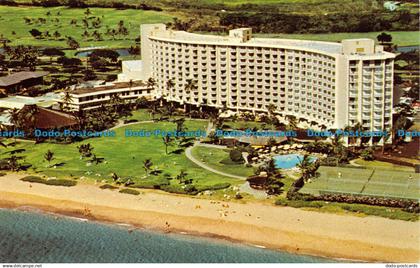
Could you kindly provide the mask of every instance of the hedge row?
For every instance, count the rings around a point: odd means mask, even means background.
[[[370,205],[375,206],[381,206],[399,208],[403,208],[403,211],[415,213],[420,213],[419,202],[414,200],[396,199],[378,197],[364,196],[362,195],[358,196],[347,194],[324,194],[316,196],[309,194],[304,194],[294,191],[290,191],[287,193],[287,197],[289,200],[312,201],[325,201],[329,202],[350,203]]]
[[[135,195],[139,195],[140,193],[139,191],[131,189],[123,189],[119,191],[121,193]]]
[[[196,188],[194,185],[190,184],[183,187],[180,185],[164,185],[159,188],[162,190],[171,193],[182,194],[195,195],[201,192],[206,191],[214,191],[224,189],[230,187],[230,183],[221,183],[209,186],[204,186]]]
[[[20,179],[22,180],[22,181],[35,183],[39,183],[47,185],[58,186],[62,186],[69,187],[74,186],[78,183],[75,181],[60,179],[55,179],[47,180],[40,177],[34,176],[27,176]]]
[[[108,189],[112,190],[120,188],[109,184],[105,184],[103,185],[102,185],[98,188],[103,189]]]

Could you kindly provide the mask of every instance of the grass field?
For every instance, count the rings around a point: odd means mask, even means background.
[[[192,154],[196,159],[209,166],[219,171],[234,175],[247,177],[248,176],[253,175],[254,171],[253,167],[245,167],[244,164],[237,164],[230,161],[229,150],[224,150],[216,148],[212,148],[197,146],[192,149]],[[232,163],[230,164],[220,163],[224,160],[227,163]]]
[[[160,129],[169,130],[174,130],[176,127],[174,123],[164,122],[166,123],[146,123],[128,126],[122,128],[116,129],[116,137],[108,137],[94,138],[83,141],[70,144],[53,144],[49,143],[35,144],[32,142],[21,142],[15,147],[4,148],[2,157],[7,157],[9,151],[22,148],[26,150],[19,155],[25,156],[25,161],[33,165],[30,171],[60,178],[67,178],[71,177],[76,178],[84,177],[101,181],[112,182],[111,173],[114,172],[122,178],[131,177],[135,182],[139,182],[151,180],[159,180],[165,173],[174,177],[179,174],[182,169],[188,174],[186,178],[192,178],[197,188],[214,185],[220,183],[226,183],[237,184],[242,181],[224,177],[211,173],[197,166],[188,160],[183,152],[179,154],[171,153],[166,155],[165,148],[161,137],[140,138],[132,137],[125,137],[124,133],[125,129],[130,129],[137,130],[141,129],[150,130]],[[93,152],[98,157],[103,157],[105,161],[97,165],[95,164],[88,164],[88,159],[81,159],[77,147],[81,144],[90,143],[94,148]],[[152,168],[157,168],[163,172],[159,176],[150,175],[146,179],[146,174],[143,168],[143,162],[146,158],[150,158],[154,164]],[[203,130],[207,122],[191,121],[187,121],[186,125],[188,129],[193,130],[199,128]],[[44,154],[50,149],[54,154],[54,158],[50,165],[62,163],[55,168],[51,167],[44,159]],[[176,150],[177,146],[169,146],[169,152]],[[179,182],[175,179],[173,179],[170,184]]]
[[[85,16],[85,9],[71,9],[63,7],[46,8],[38,7],[16,7],[0,6],[0,34],[12,41],[9,45],[23,45],[44,46],[67,47],[66,40],[66,36],[70,36],[79,41],[82,47],[91,46],[128,47],[135,44],[134,39],[138,37],[140,33],[140,25],[146,23],[163,23],[172,21],[172,17],[164,12],[137,10],[120,10],[105,8],[91,8],[91,13],[88,17],[98,16],[102,21],[102,28],[91,28],[85,29],[81,21]],[[121,19],[130,33],[126,36],[117,36],[114,41],[111,36],[105,35],[107,25],[111,29],[115,29]],[[42,32],[48,31],[52,35],[56,30],[60,33],[63,40],[59,40],[52,37],[47,39],[36,39],[28,32],[32,29],[37,29]],[[82,34],[86,30],[91,33],[96,30],[102,34],[104,41],[96,41],[92,38],[83,40]],[[31,19],[46,18],[47,22],[43,24],[36,22],[30,25],[26,24],[24,20],[25,17]],[[70,25],[71,19],[77,19],[77,26]],[[48,11],[51,15],[47,16]],[[60,15],[56,15],[59,11]]]
[[[87,17],[99,17],[102,21],[101,28],[96,28],[90,27],[86,29],[82,23],[82,19],[85,18],[85,9],[72,9],[64,7],[45,8],[39,7],[18,7],[0,6],[0,35],[7,38],[12,41],[9,45],[22,45],[67,47],[66,41],[66,37],[70,36],[76,39],[82,47],[97,46],[104,46],[113,48],[122,47],[129,47],[135,45],[134,39],[138,37],[140,33],[140,25],[146,23],[165,23],[173,20],[173,15],[165,11],[160,12],[129,9],[125,10],[119,10],[107,8],[90,8],[91,14]],[[342,33],[320,34],[255,34],[259,37],[290,38],[327,41],[340,41],[347,38],[371,38],[375,39],[379,32],[372,32],[368,33]],[[416,45],[420,45],[420,36],[418,32],[410,31],[412,32],[390,32],[393,37],[393,42],[399,46]],[[105,34],[107,28],[116,30],[119,20],[123,21],[129,32],[127,36],[116,36],[115,39]],[[28,32],[32,29],[37,29],[42,32],[48,31],[51,35],[57,30],[61,35],[60,38],[49,37],[42,39],[36,39]],[[86,31],[91,34],[95,30],[99,32],[104,40],[98,42],[91,37],[83,38],[82,34]],[[327,1],[321,0],[293,0],[294,3],[302,3],[307,2],[314,3]],[[246,1],[223,1],[227,4],[238,4]],[[277,2],[279,1],[263,0],[259,1],[255,0],[254,3],[260,3]],[[46,18],[46,23],[42,24],[35,20],[39,18]],[[77,19],[77,26],[70,25],[71,19]],[[30,24],[26,24],[24,18],[28,18],[34,21]],[[212,1],[215,3],[222,1]],[[286,2],[285,0],[279,2]]]
[[[420,199],[420,180],[419,175],[414,173],[414,171],[393,170],[388,168],[370,168],[360,169],[362,168],[326,167],[319,167],[320,177],[313,179],[312,183],[307,183],[301,190],[302,193],[320,194],[320,192],[338,192],[379,196],[409,198],[416,199]],[[341,178],[339,175],[341,172]]]

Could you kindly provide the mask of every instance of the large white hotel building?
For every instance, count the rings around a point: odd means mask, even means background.
[[[340,128],[360,122],[365,130],[391,130],[392,119],[393,63],[395,55],[384,51],[382,46],[377,46],[372,39],[352,39],[344,40],[340,43],[281,39],[253,38],[251,28],[232,29],[227,36],[204,35],[166,29],[164,24],[141,25],[141,52],[142,56],[141,71],[123,73],[119,78],[123,80],[134,79],[147,80],[150,76],[156,80],[155,94],[165,96],[169,100],[178,102],[182,104],[203,105],[215,107],[226,107],[233,110],[262,112],[266,111],[269,104],[274,104],[279,115],[291,115],[332,128]],[[185,86],[190,81],[195,81],[197,90],[186,90]],[[174,81],[175,87],[167,87],[168,80]]]

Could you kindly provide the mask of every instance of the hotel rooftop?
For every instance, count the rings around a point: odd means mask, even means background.
[[[290,39],[268,38],[252,38],[251,28],[241,28],[239,29],[231,30],[229,34],[224,36],[206,35],[193,33],[189,33],[184,31],[175,31],[171,30],[163,31],[156,31],[150,36],[155,39],[159,39],[167,41],[176,42],[202,44],[209,44],[230,46],[233,44],[240,46],[277,47],[288,48],[301,48],[306,50],[310,50],[322,52],[330,54],[340,54],[344,53],[343,47],[342,43],[318,41]],[[235,34],[239,31],[249,31],[249,35],[248,38],[242,38],[242,36]],[[360,42],[372,41],[371,39],[363,38],[359,38]],[[382,51],[376,51],[372,53],[365,52],[365,54],[375,54],[382,53]]]

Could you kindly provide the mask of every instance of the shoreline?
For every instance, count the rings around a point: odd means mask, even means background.
[[[25,207],[40,209],[44,212],[100,222],[121,225],[131,225],[136,228],[166,233],[176,233],[220,239],[251,246],[284,251],[289,253],[345,260],[356,260],[372,262],[418,262],[420,258],[420,222],[408,222],[372,217],[358,217],[347,215],[338,215],[256,203],[241,203],[210,200],[152,192],[145,192],[138,196],[123,194],[113,191],[100,189],[96,186],[80,183],[73,187],[62,187],[23,182],[18,179],[24,176],[20,174],[8,174],[0,179],[0,207],[15,209]]]
[[[366,261],[362,260],[347,259],[332,257],[327,257],[319,255],[312,255],[308,253],[301,253],[287,251],[283,249],[270,248],[265,246],[249,243],[245,241],[236,240],[227,236],[219,235],[208,233],[195,233],[174,229],[169,231],[153,228],[147,228],[141,225],[135,225],[128,223],[102,220],[92,217],[87,217],[80,214],[76,214],[63,211],[59,212],[55,211],[44,210],[40,208],[30,206],[18,207],[9,206],[7,207],[0,202],[0,210],[18,211],[44,215],[48,217],[61,218],[83,222],[89,222],[95,224],[100,224],[116,228],[123,228],[129,232],[136,231],[141,231],[150,232],[158,234],[171,234],[177,236],[184,236],[196,239],[205,239],[217,243],[228,243],[236,245],[240,245],[278,252],[280,252],[317,258],[322,258],[335,261],[355,262],[366,263]]]

